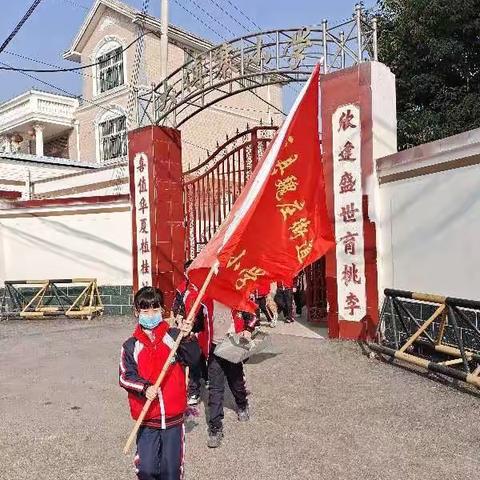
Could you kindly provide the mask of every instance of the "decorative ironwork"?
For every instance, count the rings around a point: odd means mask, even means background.
[[[211,238],[229,212],[273,136],[278,127],[272,126],[258,126],[237,134],[216,149],[206,160],[195,167],[184,173],[184,198],[185,218],[187,230],[186,251],[186,258],[193,258]]]
[[[328,310],[327,309],[327,304],[325,276],[325,257],[322,258],[305,268],[306,294],[306,301],[308,320],[313,323],[326,323]]]
[[[361,6],[357,6],[353,18],[330,28],[326,19],[321,25],[269,31],[247,35],[222,44],[200,53],[171,74],[161,83],[146,93],[139,92],[138,106],[144,111],[139,113],[140,117],[151,117],[155,123],[163,125],[168,123],[178,127],[206,108],[230,96],[266,85],[306,81],[316,63],[322,62],[324,72],[342,69],[368,59],[377,60],[376,33],[376,21],[367,21]]]

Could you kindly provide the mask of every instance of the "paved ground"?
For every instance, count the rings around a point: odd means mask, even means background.
[[[478,478],[480,433],[478,421],[479,398],[444,385],[409,371],[367,358],[355,343],[323,341],[315,331],[293,325],[292,334],[282,325],[283,334],[274,335],[275,354],[246,366],[253,415],[251,423],[239,424],[232,410],[227,410],[224,445],[216,451],[207,450],[203,416],[189,423],[187,451],[187,479],[198,480],[302,479],[349,480],[437,479],[462,480]],[[132,424],[127,414],[125,393],[117,386],[117,363],[120,343],[130,334],[131,322],[109,318],[88,323],[79,321],[13,322],[0,324],[0,478],[7,480],[33,479],[41,480],[134,479],[131,456],[123,457],[122,448]]]

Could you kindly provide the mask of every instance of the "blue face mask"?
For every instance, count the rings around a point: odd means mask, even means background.
[[[152,315],[144,313],[140,313],[139,316],[138,321],[141,326],[146,329],[150,330],[154,328],[159,325],[159,324],[162,320],[162,316],[161,312],[157,312]]]

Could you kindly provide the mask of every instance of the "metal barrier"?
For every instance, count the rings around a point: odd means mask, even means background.
[[[94,316],[103,314],[104,307],[101,300],[96,279],[87,278],[71,279],[29,280],[12,280],[4,282],[5,286],[0,304],[0,316],[2,320],[14,317],[18,317],[30,319],[60,316],[90,319]],[[63,286],[82,288],[81,293],[71,297],[66,294]]]
[[[378,353],[413,364],[434,372],[467,382],[480,388],[480,302],[464,299],[417,293],[408,291],[385,289],[385,298],[377,331],[376,342],[367,342],[369,348]]]

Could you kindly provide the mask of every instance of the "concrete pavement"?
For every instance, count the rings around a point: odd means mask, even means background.
[[[210,451],[206,446],[206,430],[202,405],[200,417],[188,421],[186,469],[188,480],[280,479],[341,480],[441,479],[462,480],[478,477],[480,432],[478,425],[478,397],[464,393],[412,372],[367,358],[356,344],[324,340],[297,325],[281,325],[273,340],[276,354],[266,355],[246,365],[253,419],[248,423],[238,424],[230,399],[226,413],[224,443],[220,449]],[[121,452],[132,424],[127,411],[126,395],[117,384],[117,367],[120,345],[134,327],[132,321],[116,318],[104,318],[90,323],[76,320],[14,321],[0,324],[0,479],[5,480],[59,480],[133,479],[132,454],[126,457]]]

